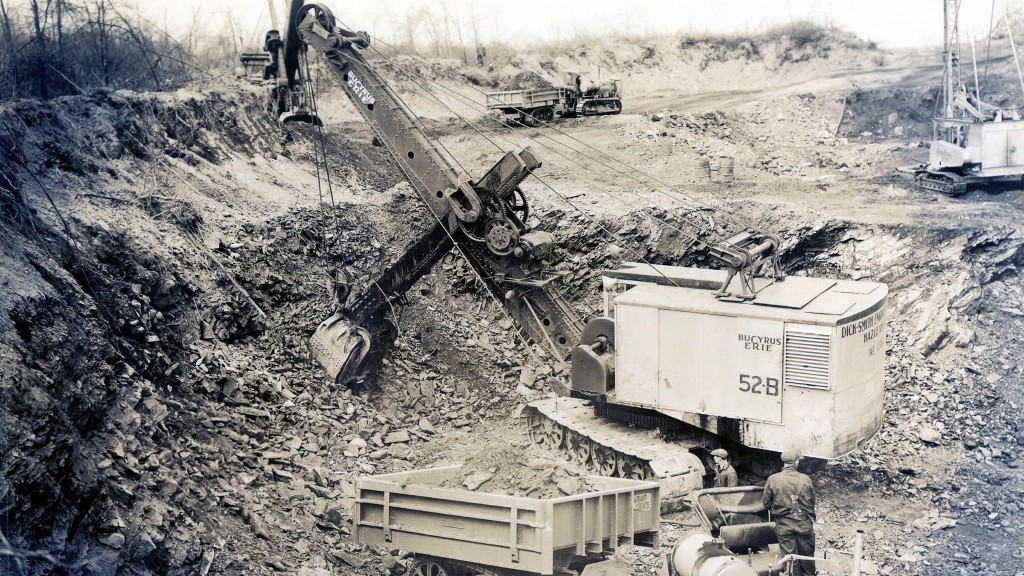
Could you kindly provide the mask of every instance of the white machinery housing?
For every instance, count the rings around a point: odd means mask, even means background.
[[[783,280],[755,279],[756,299],[745,301],[716,298],[714,290],[722,281],[725,271],[637,264],[606,273],[604,281],[611,308],[607,312],[614,320],[614,387],[605,391],[607,403],[652,410],[756,449],[779,451],[796,446],[806,455],[824,459],[836,458],[856,449],[859,443],[873,436],[881,428],[886,334],[887,286],[882,283],[789,276]]]
[[[944,69],[942,91],[942,111],[933,121],[933,139],[930,145],[928,164],[900,169],[913,172],[918,185],[924,188],[953,196],[965,194],[970,184],[986,184],[1002,182],[1020,182],[1024,173],[1024,122],[1017,107],[1000,108],[983,100],[975,64],[974,86],[968,86],[969,80],[961,74],[959,23],[958,13],[960,6],[959,0],[944,0]]]

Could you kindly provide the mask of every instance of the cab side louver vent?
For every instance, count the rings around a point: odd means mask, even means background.
[[[785,383],[789,385],[825,389],[829,389],[830,335],[829,331],[807,327],[795,328],[787,327],[785,335],[785,368],[784,373]]]

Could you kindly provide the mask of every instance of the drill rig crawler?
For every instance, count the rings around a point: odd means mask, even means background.
[[[929,163],[901,168],[900,171],[913,173],[918,187],[952,196],[967,194],[969,184],[982,185],[1003,182],[1020,182],[1024,173],[1024,122],[1017,108],[1003,109],[983,101],[975,72],[975,85],[973,91],[967,87],[961,74],[957,9],[960,3],[953,0],[944,0],[945,37],[944,42],[943,108],[941,115],[933,120],[933,140],[930,145]]]
[[[282,39],[278,26],[278,19],[273,0],[268,0],[270,14],[273,28],[266,33],[262,52],[243,52],[239,57],[245,77],[255,84],[269,83],[269,101],[267,107],[268,111],[274,114],[282,124],[297,122],[322,125],[322,121],[311,110],[310,95],[306,87],[307,79],[302,66],[305,62],[305,45],[298,36],[294,26],[290,24],[286,31],[286,37]],[[296,3],[291,5],[288,22],[292,22],[301,5]]]

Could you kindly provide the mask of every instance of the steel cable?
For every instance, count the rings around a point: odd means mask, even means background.
[[[575,142],[643,176],[656,183],[672,190],[673,186],[606,153],[580,140],[567,132],[560,130],[550,122],[539,121],[545,126]],[[421,77],[427,82],[437,85],[442,91],[468,102],[467,98],[431,79],[425,77],[415,72],[411,72],[391,60],[371,43],[370,48],[394,66],[400,69],[408,75]],[[572,147],[541,132],[541,135],[558,144],[615,172],[640,184],[645,184],[634,176],[587,155]],[[677,190],[676,195],[653,188],[654,191],[666,196],[692,209],[702,209],[698,199]],[[757,230],[757,228],[729,218],[721,218],[722,222],[729,222],[741,229],[747,228]],[[401,54],[398,48],[384,41],[377,39],[380,43],[393,49],[397,54]],[[487,93],[471,86],[471,89],[487,97]],[[526,110],[512,106],[518,112],[526,114]],[[470,100],[472,106],[480,108],[480,104]],[[680,200],[679,196],[686,198],[693,203]],[[482,109],[487,110],[485,104]]]
[[[491,286],[478,270],[471,265],[470,269],[485,288],[489,296],[493,299],[504,316],[515,326],[520,325],[511,316],[504,306],[500,304],[501,300],[493,291]],[[450,156],[457,166],[465,173],[465,169],[461,165],[442,144],[437,137],[432,134],[399,96],[392,91],[394,95],[410,114],[413,114],[413,119],[424,133],[428,137]],[[428,210],[441,227],[458,252],[467,263],[471,261],[447,228],[432,210]],[[517,335],[524,345],[528,353],[535,361],[539,361],[529,342],[520,330],[515,330]],[[387,300],[389,307],[391,300]],[[396,326],[398,320],[396,316]]]
[[[500,150],[505,150],[484,134],[482,130],[492,134],[497,133],[470,120],[460,114],[441,100],[431,92],[429,87],[417,81],[417,85],[421,87],[443,107],[461,119],[471,128]],[[701,240],[697,234],[689,232],[645,212],[638,213],[656,224],[673,230],[688,238],[692,244],[701,247],[705,247],[710,243]],[[616,236],[595,221],[582,209],[570,201],[568,197],[558,192],[543,178],[538,175],[534,174],[541,183],[570,206],[579,212],[593,224],[615,240]],[[452,90],[415,72],[410,72],[400,65],[395,63],[378,50],[377,52],[394,67],[413,78],[420,78],[446,92],[454,95],[465,100],[463,96]],[[584,168],[588,168],[578,161],[541,142],[535,140],[534,142],[550,150],[573,163]],[[691,205],[681,201],[682,206],[692,211],[701,211],[704,207]],[[646,264],[652,264],[632,249],[628,250]],[[571,150],[575,151],[572,147],[551,138],[551,140]],[[628,206],[625,202],[614,196],[608,195],[617,201]],[[506,138],[498,136],[503,140],[514,146],[516,145]],[[585,157],[590,157],[576,151],[579,154]],[[669,282],[674,283],[671,279],[665,277]],[[712,219],[712,232],[714,227]],[[678,197],[673,199],[678,201]],[[659,270],[659,274],[664,275]]]
[[[575,204],[567,197],[558,191],[536,173],[532,173],[534,177],[561,200],[578,212],[592,224],[613,240],[617,240],[616,235],[587,214],[585,210]],[[426,87],[424,87],[429,95],[436,100],[446,109],[461,119],[472,129],[501,151],[506,152],[500,146],[481,131],[481,129],[493,133],[489,129],[482,127],[463,116],[442,101]],[[673,227],[667,223],[659,221],[651,215],[646,213],[640,214],[666,226],[673,228],[696,244],[706,244],[695,235],[681,229]],[[639,260],[649,265],[668,282],[675,285],[674,281],[659,270],[641,254],[628,246],[625,248]],[[357,62],[349,56],[342,54],[342,56],[352,61]],[[436,137],[430,136],[436,141]]]

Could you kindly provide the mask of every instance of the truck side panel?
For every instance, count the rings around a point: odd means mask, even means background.
[[[546,88],[493,92],[487,94],[487,105],[490,110],[501,110],[507,113],[514,113],[519,111],[548,106],[562,106],[566,100],[568,89],[563,87]]]
[[[444,488],[436,486],[459,474],[460,465],[362,478],[357,483],[358,496],[353,513],[356,540],[360,543],[380,545],[448,559],[545,575],[553,574],[560,560],[570,556],[614,550],[618,545],[629,543],[656,546],[660,524],[659,485],[653,482],[596,477],[588,478],[595,490],[587,493],[550,499],[539,499]]]

